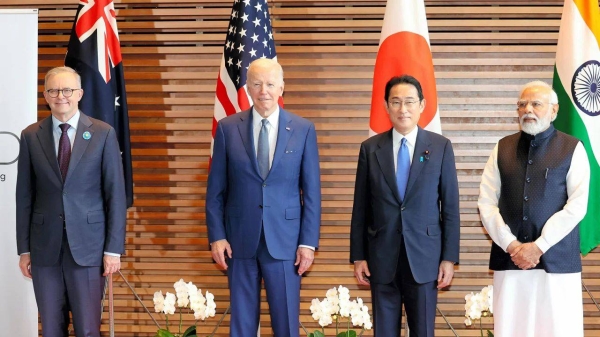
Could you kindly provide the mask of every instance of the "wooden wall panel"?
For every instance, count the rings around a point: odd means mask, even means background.
[[[172,284],[182,277],[216,294],[219,314],[229,305],[226,275],[212,263],[206,233],[204,207],[215,85],[231,3],[225,0],[115,0],[127,81],[134,163],[135,205],[128,212],[127,254],[123,259],[123,273],[150,308],[154,291],[172,289]],[[491,274],[487,268],[490,240],[481,226],[476,206],[480,178],[484,164],[497,140],[518,130],[514,106],[520,85],[534,79],[551,80],[563,1],[487,1],[429,0],[426,7],[436,74],[443,132],[454,143],[460,186],[461,228],[461,263],[457,268],[452,286],[439,294],[439,306],[460,336],[479,336],[479,330],[464,327],[464,295],[491,283]],[[316,123],[321,159],[323,194],[323,213],[320,248],[314,264],[302,285],[301,321],[310,329],[316,329],[308,308],[313,297],[324,297],[326,289],[342,284],[349,287],[353,296],[358,296],[370,303],[369,290],[356,285],[348,259],[349,227],[357,155],[360,142],[367,138],[373,69],[386,1],[298,0],[280,0],[269,3],[278,57],[284,67],[286,80],[285,107]],[[62,64],[77,4],[76,0],[2,0],[0,8],[39,8],[39,90],[43,89],[43,75],[48,69]],[[122,281],[115,277],[116,337],[153,336],[155,328]],[[600,294],[600,258],[596,251],[585,257],[583,278],[595,296]],[[583,291],[586,336],[600,336],[600,314]],[[271,334],[266,302],[261,313],[261,330],[263,337]],[[436,335],[453,336],[439,314],[436,320]],[[210,333],[218,320],[214,318],[198,326],[202,335]],[[40,118],[49,115],[41,94],[38,99]],[[228,316],[216,335],[228,336]]]

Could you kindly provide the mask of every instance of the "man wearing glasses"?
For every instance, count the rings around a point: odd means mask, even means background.
[[[372,137],[361,144],[357,169],[351,227],[350,259],[354,264],[354,272],[359,284],[370,286],[372,294],[375,336],[400,336],[403,303],[405,308],[411,336],[433,336],[438,290],[448,286],[453,278],[454,264],[458,262],[460,229],[458,184],[453,150],[450,141],[441,135],[424,130],[416,125],[426,104],[420,83],[412,75],[391,78],[386,85],[384,101],[392,126],[389,131]]]
[[[583,336],[583,313],[581,291],[581,273],[582,267],[579,250],[579,223],[586,214],[588,201],[590,171],[588,159],[583,145],[578,139],[556,130],[552,124],[559,109],[557,95],[547,83],[535,81],[527,84],[522,88],[517,108],[521,132],[505,137],[498,142],[485,167],[482,178],[478,203],[482,222],[493,241],[490,258],[490,269],[494,270],[494,332],[496,337],[513,336],[535,337]]]
[[[50,70],[46,75],[44,96],[51,110],[51,116],[27,127],[21,134],[16,197],[17,247],[20,258],[19,266],[23,275],[32,279],[44,337],[62,337],[67,335],[70,309],[76,336],[100,337],[101,300],[103,293],[104,277],[120,269],[120,254],[124,253],[124,246],[126,215],[126,204],[122,161],[115,131],[110,125],[87,116],[78,109],[78,104],[84,94],[79,76],[72,68],[61,67]]]

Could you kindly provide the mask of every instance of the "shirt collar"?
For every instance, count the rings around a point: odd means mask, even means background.
[[[270,125],[274,127],[278,125],[280,110],[279,106],[277,106],[275,110],[272,114],[267,117],[267,119]],[[253,122],[253,126],[256,128],[260,124],[263,117],[258,113],[254,107],[252,108]]]
[[[80,116],[80,112],[79,110],[65,123],[69,124],[75,131],[77,128],[78,123]],[[53,129],[59,129],[59,125],[63,124],[63,122],[59,121],[57,118],[52,115]]]
[[[406,135],[403,135],[399,133],[396,129],[392,128],[393,139],[393,143],[394,145],[399,143],[400,142],[402,138],[406,138],[408,143],[409,144],[413,146],[416,144],[416,140],[418,133],[418,126],[416,126],[415,128]]]

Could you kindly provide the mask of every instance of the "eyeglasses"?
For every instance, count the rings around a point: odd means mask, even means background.
[[[406,100],[398,100],[388,101],[388,105],[395,109],[399,109],[400,107],[404,105],[408,109],[410,109],[416,105],[414,104],[416,104],[420,102],[420,100],[408,99]]]
[[[544,103],[540,101],[534,100],[536,101],[520,100],[517,103],[517,108],[520,110],[524,110],[530,103],[534,110],[543,110],[546,104],[552,105],[554,103]]]
[[[80,90],[82,89],[77,89],[65,88],[63,89],[50,89],[46,90],[46,91],[51,98],[55,98],[59,96],[59,92],[62,92],[62,95],[66,98],[67,98],[71,97],[76,90]]]

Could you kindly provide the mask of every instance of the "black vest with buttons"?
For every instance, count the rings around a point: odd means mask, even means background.
[[[534,136],[522,132],[502,138],[498,145],[498,166],[502,185],[498,204],[501,217],[521,243],[533,242],[540,237],[543,228],[548,219],[563,208],[568,198],[566,178],[578,139],[558,131],[551,124],[548,129]],[[569,234],[543,254],[535,269],[542,269],[549,273],[573,273],[582,271],[579,249],[579,224]],[[494,243],[492,247],[490,259],[490,270],[519,270],[507,253]]]

